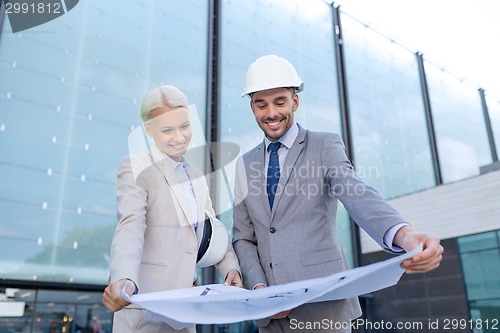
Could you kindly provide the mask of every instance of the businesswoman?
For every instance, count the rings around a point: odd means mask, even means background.
[[[120,163],[117,176],[117,215],[118,221],[111,247],[110,272],[110,282],[103,295],[103,304],[114,313],[113,333],[142,332],[146,333],[175,332],[196,332],[194,325],[179,331],[154,318],[153,314],[125,301],[120,295],[120,290],[125,287],[127,294],[152,292],[193,286],[197,284],[196,263],[199,258],[199,250],[207,217],[216,215],[213,210],[205,177],[201,172],[190,166],[183,156],[190,142],[192,135],[187,97],[175,86],[161,86],[151,90],[145,95],[141,108],[141,114],[147,134],[153,139],[155,144],[147,153],[127,156]],[[225,284],[242,287],[240,268],[231,245],[228,245],[221,258],[215,265],[225,280]]]

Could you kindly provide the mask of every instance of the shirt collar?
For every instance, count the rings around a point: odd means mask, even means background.
[[[163,153],[167,162],[172,168],[174,170],[180,166],[184,166],[187,169],[189,165],[185,159],[183,155],[181,158],[181,160],[182,161],[178,162],[174,160],[170,157],[167,154]]]
[[[294,123],[283,136],[278,139],[277,141],[281,143],[289,149],[290,149],[298,135],[299,131],[299,129],[297,123]],[[265,136],[264,141],[267,152],[270,143],[273,143],[266,137]]]

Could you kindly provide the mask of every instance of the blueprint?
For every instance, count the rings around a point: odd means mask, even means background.
[[[399,280],[404,272],[400,265],[403,260],[410,258],[422,251],[422,245],[420,245],[410,252],[373,264],[356,268],[324,277],[299,281],[253,290],[248,290],[221,284],[215,284],[128,296],[122,290],[122,296],[130,302],[154,313],[163,321],[175,328],[179,329],[196,324],[217,324],[232,323],[269,317],[279,312],[292,309],[306,303],[345,299],[369,293],[395,285]]]

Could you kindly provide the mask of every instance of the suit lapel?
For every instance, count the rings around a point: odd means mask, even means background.
[[[176,207],[176,212],[181,226],[185,226],[190,225],[189,220],[189,210],[188,204],[182,191],[182,188],[178,182],[177,178],[174,171],[171,167],[166,160],[166,158],[160,150],[156,147],[151,148],[151,156],[158,167],[164,176],[172,191],[173,195],[173,199],[178,203],[173,205]]]

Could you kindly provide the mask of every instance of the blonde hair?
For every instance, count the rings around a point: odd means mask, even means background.
[[[188,100],[185,94],[180,90],[176,87],[171,85],[165,85],[149,90],[144,97],[141,107],[141,118],[145,123],[153,118],[152,113],[154,110],[160,107],[166,107],[170,109],[181,107],[187,107],[189,104]]]

